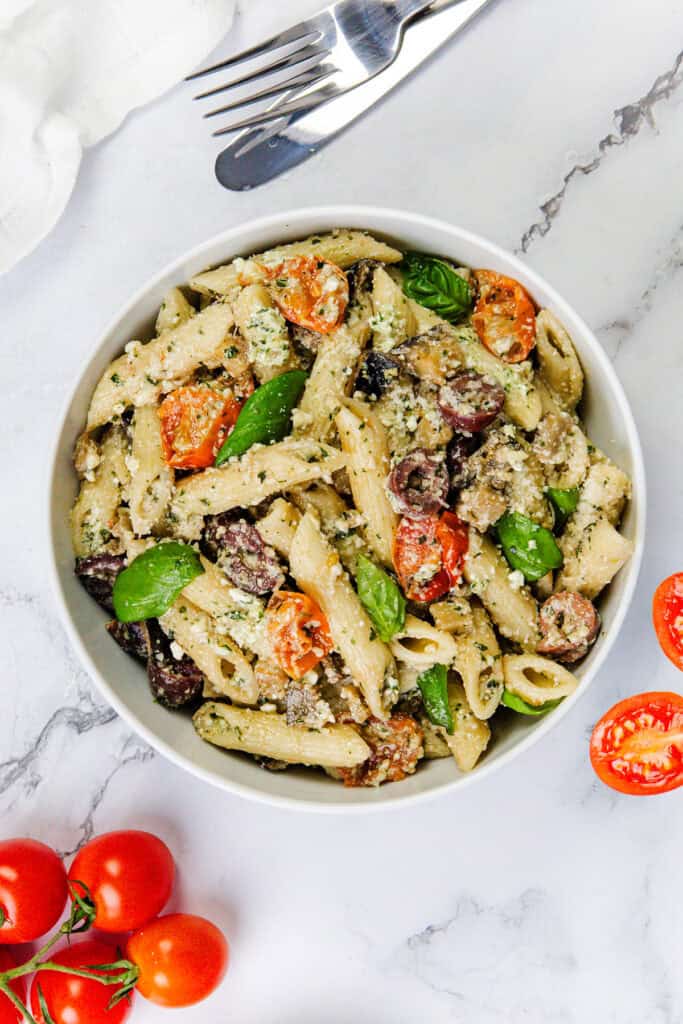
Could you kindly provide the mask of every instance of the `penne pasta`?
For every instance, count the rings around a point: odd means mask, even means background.
[[[576,677],[564,667],[551,659],[534,654],[506,655],[502,658],[506,689],[532,706],[538,707],[550,700],[558,700],[570,695],[578,685]]]
[[[525,586],[514,586],[510,580],[511,570],[503,556],[490,539],[469,528],[469,550],[464,567],[464,574],[473,591],[480,599],[501,634],[526,649],[534,650],[538,639],[537,616],[537,604]]]
[[[155,533],[164,516],[173,491],[174,474],[163,458],[159,417],[155,406],[143,406],[136,409],[133,421],[131,454],[128,463],[130,471],[130,483],[128,489],[129,510],[133,529],[137,535]]]

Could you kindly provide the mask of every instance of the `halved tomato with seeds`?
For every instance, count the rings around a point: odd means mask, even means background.
[[[536,321],[533,301],[520,283],[513,279],[489,270],[476,270],[475,275],[479,290],[479,295],[472,317],[472,324],[482,344],[493,354],[507,363],[517,363],[527,358],[536,341]]]
[[[163,454],[168,465],[175,468],[196,469],[213,465],[216,454],[236,421],[242,404],[232,393],[212,388],[207,385],[190,385],[173,390],[163,401],[159,410]]]
[[[668,692],[650,692],[630,697],[616,704],[602,717],[593,730],[590,745],[590,756],[593,767],[601,780],[615,790],[632,795],[646,795],[666,792],[683,785],[683,696]]]
[[[349,285],[344,271],[330,261],[306,256],[298,256],[287,259],[274,268],[269,268],[267,276],[273,298],[287,320],[318,333],[329,333],[342,323],[349,299]]]
[[[296,592],[277,591],[270,600],[267,611],[267,631],[274,653],[279,664],[291,678],[300,679],[332,650],[333,643],[327,618],[317,604],[305,594]]]
[[[417,519],[402,517],[395,535],[393,551],[394,565],[403,590],[408,599],[420,602],[432,601],[444,595],[458,583],[461,577],[464,557],[468,549],[468,533],[466,525],[453,513],[446,511],[439,517],[433,516]]]

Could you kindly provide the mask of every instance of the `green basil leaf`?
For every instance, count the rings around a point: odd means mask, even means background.
[[[435,665],[417,677],[417,683],[421,691],[424,706],[427,716],[432,723],[445,728],[448,734],[453,734],[454,730],[453,718],[448,699],[447,680],[447,667],[443,665]]]
[[[291,413],[303,390],[307,374],[301,370],[293,370],[274,378],[255,390],[242,407],[233,430],[216,455],[215,465],[219,466],[231,457],[241,455],[256,443],[267,444],[281,440],[291,431]]]
[[[496,529],[505,557],[513,569],[521,571],[527,581],[533,582],[543,577],[549,570],[559,568],[563,562],[562,554],[551,531],[539,525],[520,513],[512,512],[504,515],[496,524]]]
[[[404,271],[403,290],[408,297],[437,313],[445,319],[454,323],[462,319],[472,307],[472,293],[466,280],[458,274],[444,261],[434,257],[410,252],[404,258],[402,265]]]
[[[160,543],[139,555],[117,576],[113,589],[113,604],[118,621],[129,622],[158,617],[167,611],[183,588],[204,571],[196,551],[188,545],[172,541]]]
[[[510,709],[527,716],[542,716],[560,704],[564,698],[548,701],[538,706],[532,706],[510,691],[504,688],[501,703]]]
[[[574,512],[577,506],[579,498],[579,489],[576,487],[569,489],[562,489],[549,487],[546,492],[554,507],[555,511],[555,525],[558,530],[562,529],[570,515]]]
[[[377,566],[362,553],[358,558],[356,580],[358,595],[372,622],[376,633],[383,642],[388,642],[405,624],[406,603],[398,585],[389,575]]]

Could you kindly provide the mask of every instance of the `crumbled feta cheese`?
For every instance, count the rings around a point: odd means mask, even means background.
[[[522,572],[519,570],[514,570],[508,574],[508,580],[512,589],[519,590],[524,585],[525,579]]]

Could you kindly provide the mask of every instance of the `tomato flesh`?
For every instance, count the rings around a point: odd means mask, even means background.
[[[42,991],[49,1013],[55,1024],[120,1024],[128,1018],[132,1009],[132,996],[122,999],[110,1011],[106,1008],[117,987],[73,975],[46,970],[37,973],[34,978],[31,991],[31,1009],[38,1024],[45,1024],[45,1019],[40,1008],[38,985]],[[57,964],[77,968],[84,968],[114,962],[119,958],[115,948],[97,940],[87,940],[70,946],[51,955],[51,960]],[[111,971],[96,971],[102,975],[111,974]]]
[[[227,969],[229,957],[228,943],[220,930],[205,918],[187,914],[171,914],[154,920],[130,937],[126,951],[128,958],[138,966],[140,972],[137,987],[141,995],[160,1006],[179,1007],[192,1005],[207,997],[219,984]]]
[[[286,260],[266,272],[272,296],[285,318],[292,322],[319,333],[329,333],[342,323],[349,299],[349,287],[345,272],[329,261],[305,256],[298,256]]]
[[[0,1024],[15,1024],[22,1019],[22,1015],[6,995],[0,993]],[[16,959],[11,955],[7,949],[0,948],[0,972],[8,971],[18,966]],[[19,977],[10,983],[10,987],[14,994],[24,1003],[26,999],[26,982],[24,977]]]
[[[167,464],[173,468],[198,469],[213,465],[217,453],[235,423],[242,404],[230,393],[219,391],[205,385],[191,385],[174,390],[166,397],[159,408],[163,454]]]
[[[144,831],[127,830],[105,833],[88,842],[78,853],[69,872],[69,880],[78,891],[84,884],[96,906],[95,926],[104,931],[115,932],[134,930],[158,915],[163,909],[171,894],[175,871],[174,861],[169,849],[158,837]]]
[[[279,591],[274,594],[269,603],[267,613],[267,630],[278,663],[291,678],[300,679],[326,656],[332,649],[333,643],[327,618],[317,604],[307,595],[295,592]]]
[[[44,844],[34,840],[18,838],[0,842],[0,908],[5,921],[0,928],[0,943],[21,943],[35,940],[46,933],[54,926],[64,910],[68,895],[66,870],[57,854]]]
[[[593,730],[590,746],[591,762],[600,779],[609,786],[621,792],[633,795],[646,795],[666,792],[683,785],[683,697],[674,693],[662,692],[650,692],[630,697],[617,704],[602,717]]]
[[[661,647],[664,653],[679,670],[683,671],[683,573],[677,573],[670,576],[660,584],[654,594],[652,611],[655,630]]]
[[[477,270],[475,274],[479,289],[479,295],[472,317],[472,324],[481,342],[493,354],[507,363],[517,363],[527,358],[536,341],[536,324],[534,304],[526,291],[520,283],[513,279],[489,270]]]
[[[461,580],[464,557],[468,549],[468,530],[453,512],[444,512],[440,517],[434,516],[418,519],[403,516],[396,532],[393,551],[394,565],[401,585],[408,599],[423,603],[435,600],[444,595]]]

